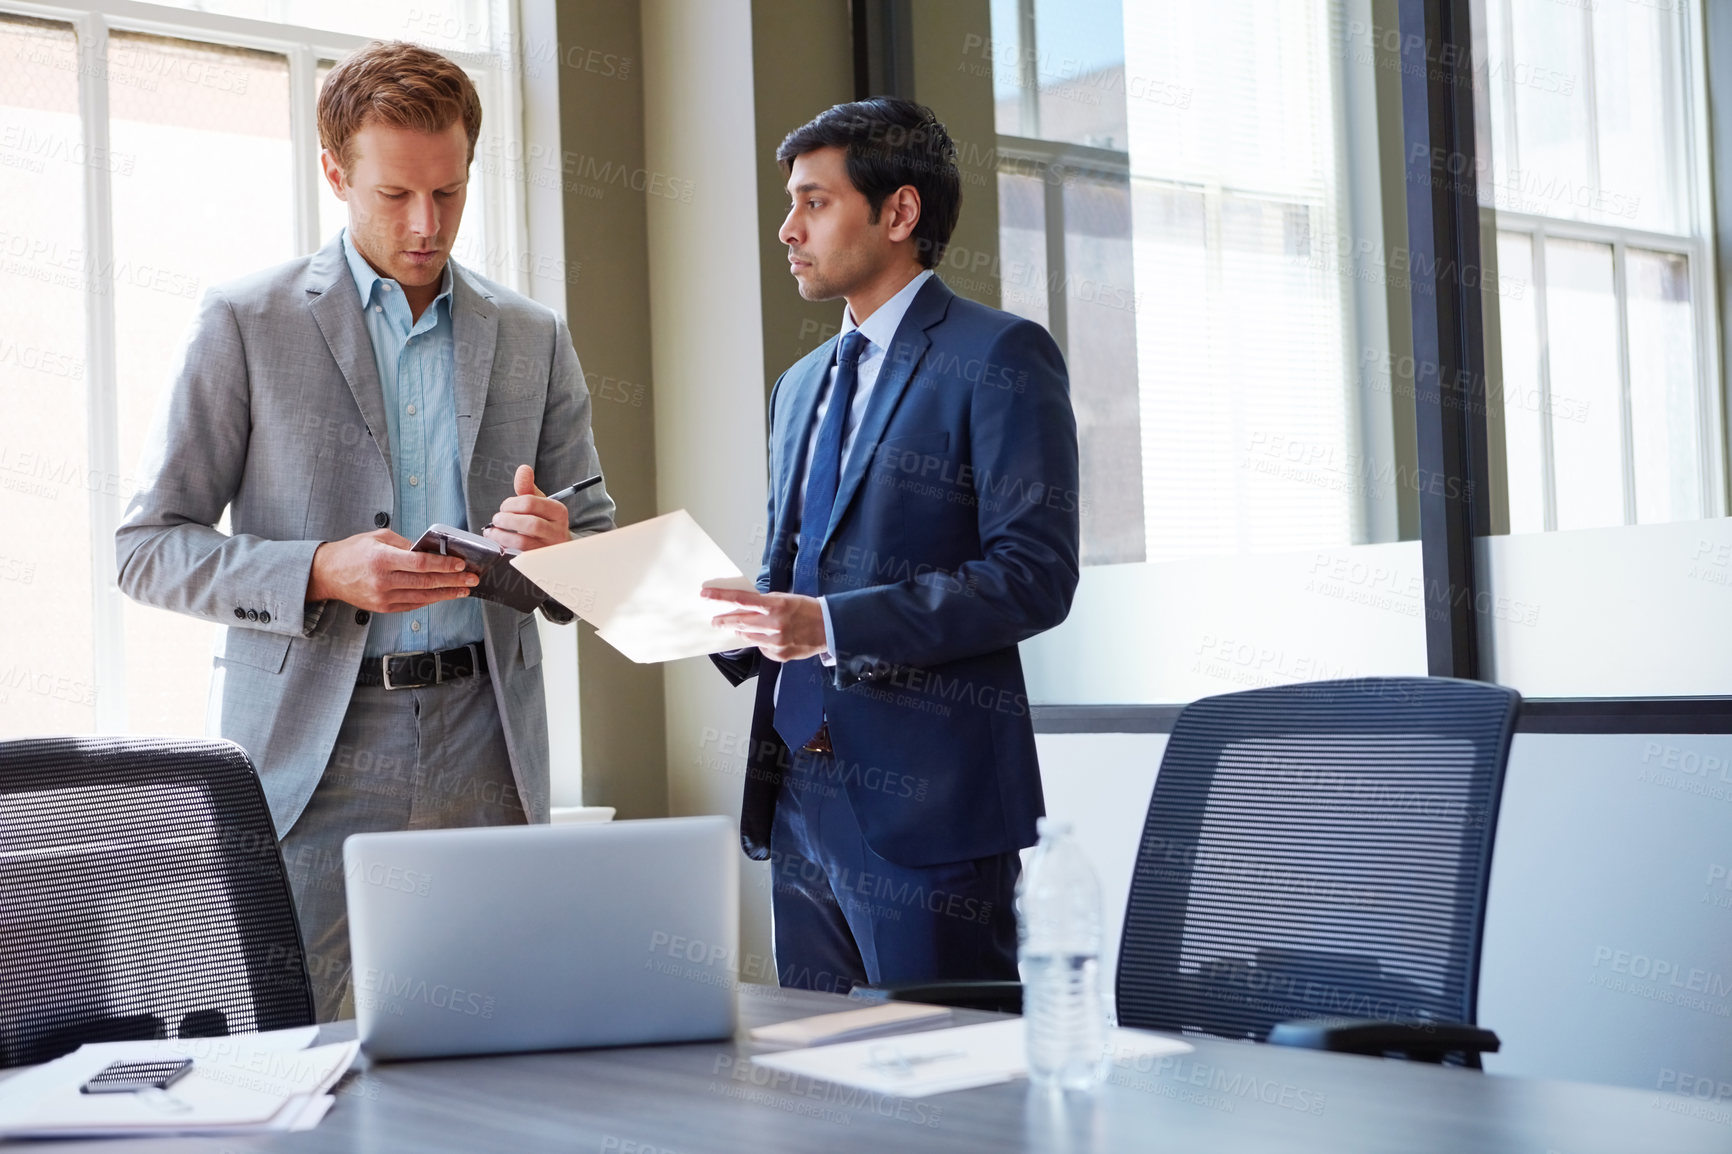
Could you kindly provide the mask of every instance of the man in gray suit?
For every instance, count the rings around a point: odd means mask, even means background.
[[[215,662],[208,727],[246,748],[260,772],[296,898],[320,1020],[352,1014],[341,842],[358,831],[547,821],[549,756],[537,625],[532,615],[466,597],[475,580],[456,558],[410,552],[410,542],[435,521],[481,531],[504,546],[529,550],[612,527],[613,502],[598,485],[563,504],[541,494],[599,473],[583,376],[565,324],[552,312],[451,261],[482,111],[473,85],[452,61],[409,43],[373,44],[342,63],[325,80],[318,111],[324,173],[348,212],[348,228],[318,253],[211,291],[203,302],[116,541],[121,587],[136,600],[228,626]]]

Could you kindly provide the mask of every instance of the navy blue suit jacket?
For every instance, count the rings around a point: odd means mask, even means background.
[[[1031,321],[958,297],[935,276],[916,294],[886,355],[844,467],[819,569],[820,593],[827,598],[838,660],[823,697],[838,776],[873,852],[899,865],[922,866],[970,859],[1031,846],[1044,807],[1018,643],[1064,620],[1079,577],[1078,449],[1065,365],[1049,334]],[[771,394],[769,533],[758,588],[788,591],[798,527],[790,512],[823,382],[836,351],[831,339],[784,372]],[[715,661],[734,683],[759,674],[740,830],[749,857],[767,858],[776,795],[791,755],[773,728],[773,685],[781,667],[754,649]]]

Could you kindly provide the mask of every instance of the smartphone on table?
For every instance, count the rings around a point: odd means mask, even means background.
[[[81,1092],[87,1094],[110,1093],[126,1093],[152,1089],[163,1090],[187,1074],[193,1065],[191,1058],[169,1059],[118,1061],[110,1063],[81,1086]]]

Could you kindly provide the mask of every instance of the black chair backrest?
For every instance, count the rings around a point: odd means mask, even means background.
[[[91,1041],[251,1032],[312,1024],[315,1020],[294,907],[265,799],[251,763],[241,747],[224,741],[147,738],[52,738],[0,742],[0,1067],[43,1062]]]
[[[1198,700],[1181,712],[1166,747],[1151,800],[1126,912],[1116,986],[1119,1021],[1129,1026],[1264,1040],[1276,1022],[1319,1017],[1371,1018],[1402,1022],[1474,1022],[1481,935],[1498,805],[1520,697],[1512,690],[1483,683],[1433,678],[1375,678],[1274,687]]]

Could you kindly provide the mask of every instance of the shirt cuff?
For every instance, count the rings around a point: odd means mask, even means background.
[[[319,601],[309,602],[304,603],[303,615],[302,636],[310,638],[315,634],[325,615],[329,605],[328,599]]]
[[[837,663],[832,622],[826,597],[817,598],[822,613],[825,637],[825,650],[820,656],[821,663],[827,667],[833,667]]]

